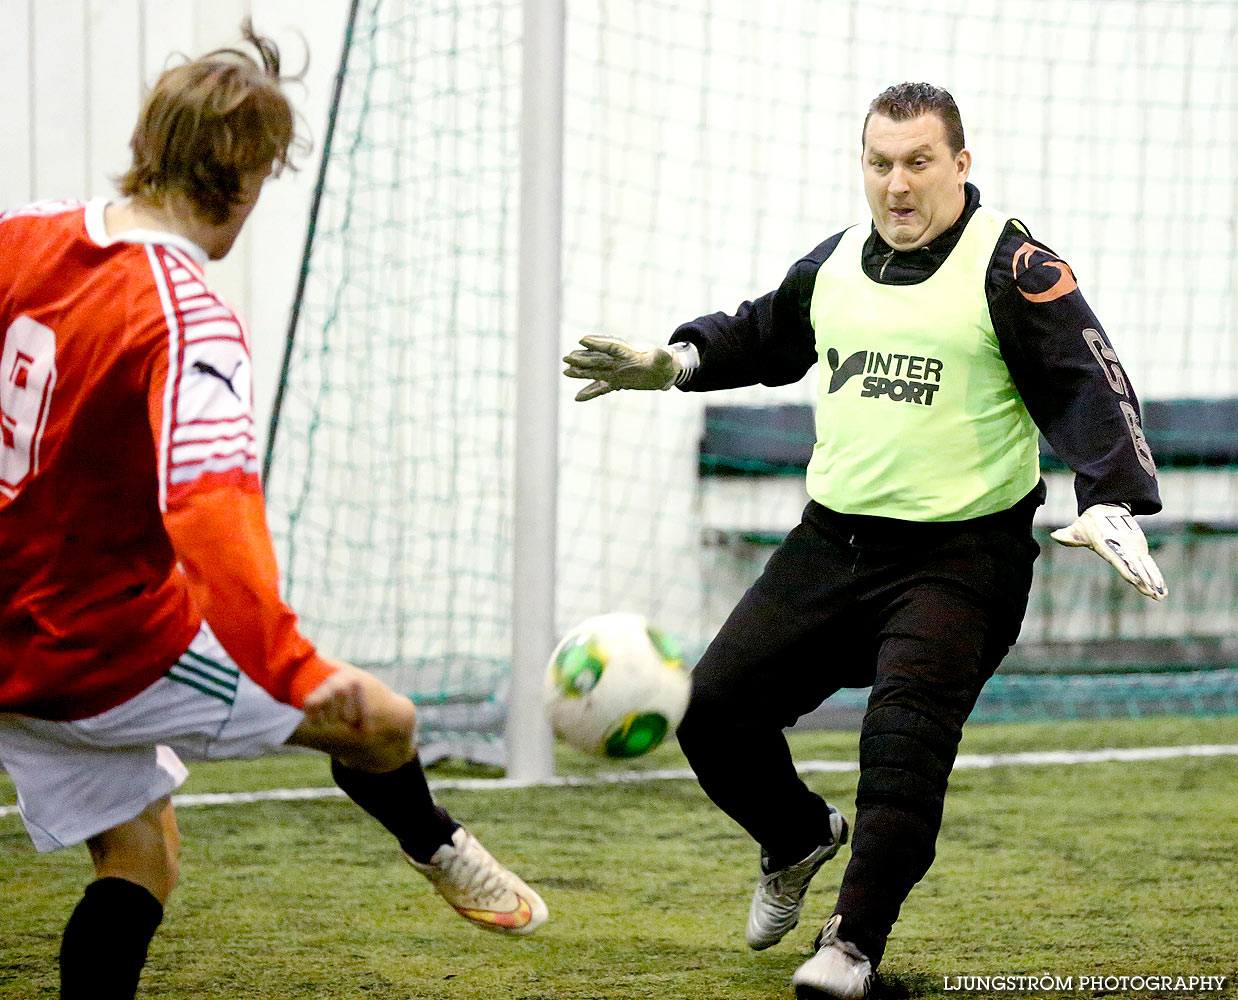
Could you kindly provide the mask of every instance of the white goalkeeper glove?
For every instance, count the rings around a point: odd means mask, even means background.
[[[1070,525],[1052,532],[1051,537],[1061,544],[1068,546],[1087,546],[1115,567],[1119,574],[1142,594],[1158,601],[1167,596],[1167,590],[1162,574],[1149,553],[1144,533],[1128,510],[1119,505],[1099,504],[1088,508]]]
[[[593,380],[576,394],[576,401],[585,401],[618,389],[664,390],[686,381],[700,361],[695,345],[679,344],[664,346],[631,344],[620,339],[600,336],[584,336],[579,343],[586,349],[573,351],[563,358],[567,366],[563,373],[570,378]]]

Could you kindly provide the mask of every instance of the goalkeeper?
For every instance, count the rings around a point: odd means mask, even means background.
[[[788,385],[822,361],[806,510],[718,633],[694,671],[691,701],[679,731],[680,743],[707,794],[759,843],[762,861],[745,933],[754,950],[774,945],[796,924],[809,880],[849,836],[844,818],[799,780],[782,730],[841,687],[873,685],[860,732],[860,768],[852,849],[833,914],[817,938],[815,954],[793,974],[797,995],[860,999],[868,993],[902,903],[932,863],[947,784],[964,721],[1020,630],[1037,550],[1030,527],[1046,493],[1038,465],[1037,427],[1075,474],[1079,519],[1052,534],[1063,545],[1090,547],[1145,596],[1160,601],[1167,590],[1133,515],[1160,511],[1157,479],[1133,388],[1067,264],[1016,220],[980,205],[957,107],[946,90],[910,82],[889,88],[871,103],[862,132],[862,175],[873,222],[837,232],[793,265],[779,288],[727,314],[705,315],[676,329],[669,347],[640,347],[606,337],[586,337],[565,359],[568,377],[590,380],[575,398],[586,401],[616,389],[716,390],[753,384]]]

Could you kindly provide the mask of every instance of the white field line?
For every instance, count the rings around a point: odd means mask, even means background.
[[[1063,750],[957,756],[954,769],[986,769],[1009,766],[1068,765],[1105,762],[1132,762],[1197,757],[1238,756],[1238,744],[1207,744],[1162,747],[1114,748],[1085,751]],[[507,790],[534,787],[571,787],[691,779],[695,775],[688,769],[618,771],[588,776],[555,776],[544,781],[505,779],[438,779],[428,781],[433,790]],[[172,801],[178,807],[242,804],[269,801],[288,801],[343,797],[343,792],[338,787],[323,787],[243,792],[175,795]],[[844,773],[858,770],[858,763],[851,761],[815,760],[797,764],[800,773]],[[0,806],[0,817],[18,814],[18,806]]]

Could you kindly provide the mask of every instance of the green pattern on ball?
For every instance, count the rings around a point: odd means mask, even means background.
[[[659,713],[629,715],[623,722],[606,740],[604,748],[606,755],[613,758],[630,758],[640,756],[656,747],[664,738],[668,729],[668,720]]]
[[[582,637],[576,644],[568,647],[557,657],[555,665],[555,682],[559,690],[567,697],[579,697],[591,691],[597,684],[605,668],[603,660],[588,637]]]
[[[653,627],[647,627],[646,631],[652,644],[669,666],[678,667],[682,665],[683,654],[677,640],[671,635]]]

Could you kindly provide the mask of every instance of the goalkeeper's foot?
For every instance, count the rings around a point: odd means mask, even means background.
[[[515,874],[501,865],[465,827],[459,827],[452,836],[452,841],[438,849],[428,864],[419,863],[406,855],[409,862],[431,882],[439,893],[462,917],[482,928],[509,934],[528,934],[548,919],[548,910],[540,896]]]
[[[776,944],[797,924],[809,883],[820,867],[835,856],[842,844],[846,843],[849,829],[846,819],[834,806],[829,806],[827,840],[799,863],[773,871],[768,869],[769,857],[763,849],[761,855],[761,872],[754,892],[745,930],[746,941],[753,950],[761,950]]]
[[[816,953],[799,967],[791,978],[798,1000],[809,1000],[813,998],[829,998],[833,1000],[862,1000],[869,995],[875,980],[874,970],[868,957],[850,942],[837,937],[842,918],[836,914],[826,923],[815,942]]]

